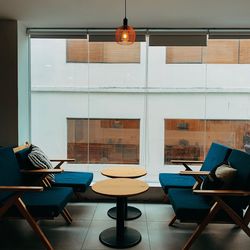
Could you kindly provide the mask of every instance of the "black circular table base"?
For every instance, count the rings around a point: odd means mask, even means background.
[[[139,218],[141,215],[142,214],[140,210],[136,208],[135,207],[127,206],[127,214],[125,216],[125,220],[133,220]],[[109,217],[111,217],[113,219],[117,219],[117,209],[118,208],[114,207],[110,209],[109,209],[107,213]]]
[[[121,239],[117,238],[116,231],[116,227],[112,227],[105,230],[100,234],[99,239],[103,244],[109,247],[121,249],[124,248],[129,248],[134,246],[138,244],[141,240],[141,234],[136,230],[131,228],[125,227],[124,230],[124,234],[122,238]]]

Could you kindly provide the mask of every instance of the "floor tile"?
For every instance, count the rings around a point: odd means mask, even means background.
[[[85,241],[83,247],[84,250],[87,249],[94,249],[98,250],[105,249],[111,249],[103,245],[99,240],[99,234],[104,230],[110,227],[114,227],[115,225],[115,221],[105,220],[95,220],[97,221],[92,221]],[[146,222],[136,222],[128,221],[130,222],[126,222],[126,226],[133,228],[139,231],[140,232],[142,237],[142,241],[137,245],[128,249],[135,250],[150,250],[149,243],[147,229]]]
[[[76,203],[71,203],[66,206],[68,207],[66,207],[73,218],[73,220],[92,220],[95,213],[96,207],[97,207],[97,203],[96,203],[78,202]],[[61,216],[56,219],[63,219]]]
[[[207,227],[202,233],[197,240],[193,243],[192,250],[206,250],[217,249],[224,250],[242,249],[246,250],[249,249],[250,243],[250,239],[246,234],[239,230],[232,230],[232,225],[218,225],[212,224]],[[196,228],[196,224],[190,224],[176,223],[176,226],[172,227],[168,227],[168,223],[162,222],[148,222],[149,236],[151,249],[164,250],[166,249],[171,250],[178,250],[182,248],[192,234],[195,228]]]
[[[110,202],[111,203],[98,203],[97,207],[96,208],[95,213],[93,217],[93,220],[108,220],[113,221],[113,219],[112,219],[107,215],[107,211],[111,208],[115,206],[116,206],[115,200],[114,203]]]
[[[111,208],[116,206],[115,200],[114,203],[100,203],[98,204],[94,215],[93,220],[113,220],[107,214],[108,210]],[[141,209],[142,215],[135,221],[146,221],[145,208],[144,204],[130,203],[127,204],[130,206],[132,206],[138,208],[140,211]]]
[[[145,209],[146,213],[147,221],[157,221],[162,222],[167,221],[165,222],[169,221],[173,218],[174,214],[173,210],[171,206],[167,204],[145,204]]]
[[[39,223],[43,231],[50,241],[55,250],[102,250],[112,249],[103,245],[99,240],[99,235],[103,230],[116,225],[116,221],[107,216],[108,209],[116,205],[113,203],[82,203],[70,203],[67,207],[73,218],[73,224],[67,225],[62,217],[52,220],[41,220]],[[173,216],[173,211],[170,205],[166,204],[156,204],[128,203],[138,208],[142,211],[142,216],[136,220],[126,221],[125,225],[140,231],[143,240],[137,245],[128,249],[135,250],[178,250],[182,248],[196,227],[196,224],[187,224],[177,221],[172,228],[167,225]],[[236,250],[234,249],[248,250],[250,245],[250,239],[242,230],[238,229],[231,225],[213,224],[209,224],[192,246],[192,250]],[[25,220],[13,220],[11,221],[0,221],[0,250],[45,250],[40,240]]]
[[[42,230],[49,240],[52,246],[56,249],[62,250],[63,248],[68,249],[76,250],[80,250],[84,242],[91,220],[82,221],[74,221],[71,225],[67,225],[62,221],[57,221],[44,221],[39,223]],[[44,249],[42,244],[40,240],[25,220],[20,220],[18,221],[6,221],[1,227],[3,226],[4,230],[1,230],[0,235],[0,249],[10,249],[14,250],[19,248],[28,250],[31,249],[35,249],[37,250]],[[10,234],[12,237],[10,238]]]

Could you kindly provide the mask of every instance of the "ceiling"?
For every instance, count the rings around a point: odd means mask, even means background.
[[[140,28],[250,28],[250,0],[127,0],[127,16],[130,24],[135,27]],[[111,28],[116,27],[121,24],[124,16],[124,0],[0,0],[0,19],[16,19],[22,22],[26,27],[41,28],[49,27],[54,28],[60,27],[70,28]]]

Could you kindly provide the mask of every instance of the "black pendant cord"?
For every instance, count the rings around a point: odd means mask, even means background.
[[[125,1],[125,19],[126,17],[126,0]]]
[[[125,16],[123,20],[123,25],[124,29],[127,29],[128,24],[128,20],[126,16],[126,0],[125,1]]]

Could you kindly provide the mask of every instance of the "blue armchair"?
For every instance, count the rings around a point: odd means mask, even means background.
[[[250,198],[250,155],[244,152],[237,150],[232,150],[232,151],[228,159],[230,166],[236,170],[236,175],[230,185],[231,186],[226,189],[201,190],[198,185],[194,190],[190,189],[174,189],[170,188],[168,191],[169,199],[175,213],[175,216],[169,224],[171,227],[177,218],[181,222],[194,222],[198,224],[197,228],[195,230],[184,246],[183,250],[189,249],[205,228],[209,222],[218,223],[232,223],[238,225],[250,238],[250,230],[248,226],[250,218],[250,210],[249,206]],[[209,172],[200,172],[184,171],[183,174],[194,176],[209,175]]]
[[[226,146],[216,143],[212,143],[200,170],[203,171],[209,171],[215,167],[216,166],[226,161],[232,149]],[[192,188],[196,182],[196,181],[197,180],[190,176],[183,176],[178,174],[170,173],[160,173],[159,176],[159,180],[162,187],[165,193],[168,194],[169,187],[170,188]],[[186,169],[186,170],[191,171],[193,170],[188,166],[188,163],[196,163],[192,161],[184,161],[177,160],[173,163],[183,164]]]
[[[40,186],[24,186],[18,164],[12,148],[0,148],[0,218],[3,219],[6,217],[17,218],[25,218],[35,232],[39,237],[46,248],[47,249],[52,250],[53,248],[49,241],[37,223],[37,219],[46,218],[53,218],[63,213],[66,205],[74,194],[72,188],[51,188],[47,189]]]
[[[81,192],[85,192],[90,185],[93,179],[93,173],[89,172],[85,172],[65,171],[59,171],[59,173],[55,173],[54,177],[54,181],[52,182],[47,179],[44,180],[46,186],[61,187],[69,187],[73,188],[74,193]],[[14,151],[18,160],[20,168],[26,170],[33,167],[29,167],[31,164],[28,159],[28,155],[30,152],[30,144],[25,144],[25,145],[15,148],[14,147]],[[60,159],[58,160],[49,160],[52,162],[58,162],[54,169],[60,169],[61,165],[65,162],[72,162],[75,160],[73,159]],[[34,172],[28,171],[23,171],[23,173],[30,174],[28,173],[34,174]],[[49,172],[44,172],[43,176],[39,176],[42,177],[47,177],[45,176],[49,174]]]

